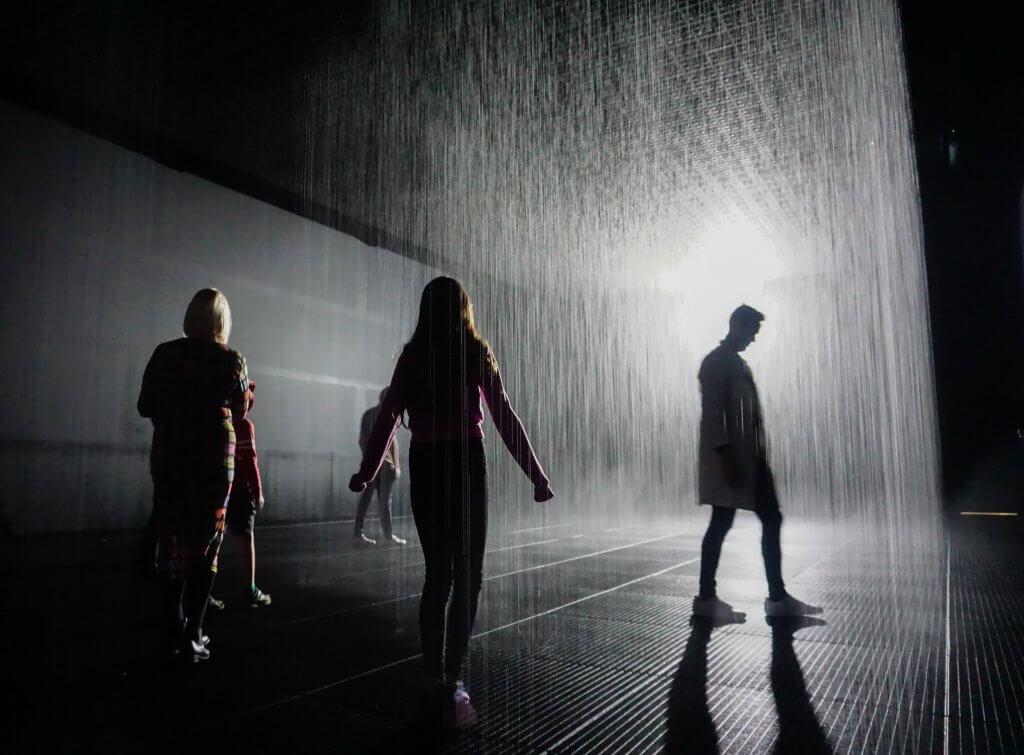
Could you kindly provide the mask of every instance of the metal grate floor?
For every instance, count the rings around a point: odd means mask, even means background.
[[[136,544],[133,538],[18,540],[0,556],[0,573],[9,579],[14,632],[2,641],[19,698],[5,713],[15,752],[167,752],[219,742],[239,751],[262,752],[644,753],[649,752],[1009,752],[1024,749],[1024,575],[1017,566],[1019,523],[958,522],[945,541],[896,552],[849,528],[788,522],[784,531],[784,568],[791,593],[825,610],[803,624],[769,625],[762,614],[763,582],[755,522],[739,523],[725,543],[719,592],[745,614],[745,621],[712,628],[690,622],[690,603],[696,588],[701,520],[613,527],[555,524],[550,532],[493,530],[486,582],[466,677],[481,719],[463,735],[431,738],[415,727],[419,686],[417,611],[422,559],[414,542],[405,548],[351,550],[345,524],[261,529],[258,536],[261,583],[275,598],[269,610],[233,608],[229,585],[240,576],[227,556],[215,591],[229,600],[229,609],[208,619],[215,658],[191,669],[170,667],[155,658],[152,642],[157,620],[154,583],[128,569]]]

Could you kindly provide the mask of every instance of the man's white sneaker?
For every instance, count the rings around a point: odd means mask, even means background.
[[[695,597],[693,603],[693,615],[717,620],[726,620],[732,618],[735,614],[733,606],[717,598],[703,599],[699,597]]]
[[[799,600],[787,594],[782,600],[774,600],[766,599],[764,605],[766,615],[770,617],[799,616],[813,615],[822,613],[822,608],[810,605]]]

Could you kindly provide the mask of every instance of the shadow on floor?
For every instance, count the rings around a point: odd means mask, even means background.
[[[682,658],[674,676],[669,695],[666,740],[666,753],[719,753],[718,739],[707,698],[708,648],[714,628],[730,624],[745,623],[745,614],[734,614],[730,619],[715,621],[708,618],[692,616],[690,620],[691,630]]]
[[[726,625],[744,623],[743,614],[734,614],[732,618],[714,622],[710,619],[691,617],[691,631],[669,693],[666,747],[667,753],[717,753],[721,750],[708,699],[708,650],[714,628]],[[801,628],[826,625],[824,620],[808,617],[766,619],[772,629],[772,653],[769,676],[778,715],[779,736],[771,752],[778,753],[831,753],[832,749],[817,720],[793,645],[794,634]]]
[[[825,621],[811,617],[795,617],[789,618],[775,617],[766,620],[772,629],[772,656],[770,668],[770,682],[778,715],[779,734],[772,752],[781,754],[790,753],[824,754],[834,752],[817,719],[793,645],[794,635],[799,629],[825,625]]]
[[[15,752],[161,752],[175,750],[181,741],[193,746],[219,741],[219,729],[228,720],[260,719],[262,707],[282,708],[284,714],[271,717],[279,723],[289,718],[288,700],[301,699],[310,691],[384,663],[397,651],[417,652],[415,638],[396,636],[393,611],[368,609],[355,616],[344,607],[373,604],[375,596],[341,591],[324,594],[320,586],[294,586],[280,597],[281,609],[276,605],[258,609],[244,607],[209,616],[205,628],[212,637],[211,660],[187,665],[159,653],[157,616],[141,621],[135,613],[157,588],[157,580],[139,577],[133,585],[136,602],[123,601],[107,605],[109,622],[125,621],[129,629],[118,633],[105,632],[102,624],[87,632],[76,632],[45,648],[45,654],[26,653],[13,657],[5,681],[20,693],[9,707],[14,720],[10,731]],[[296,619],[299,606],[325,607],[332,604],[340,610],[317,611]],[[289,734],[292,742],[303,737],[301,727]]]

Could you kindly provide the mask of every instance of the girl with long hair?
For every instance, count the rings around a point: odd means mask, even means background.
[[[420,607],[420,625],[426,696],[442,705],[445,717],[459,729],[472,725],[477,716],[462,681],[461,672],[482,585],[487,522],[487,489],[481,397],[486,401],[496,427],[510,453],[534,485],[534,501],[548,501],[555,495],[504,389],[494,353],[475,328],[471,298],[460,282],[448,276],[433,279],[423,290],[416,328],[397,362],[394,374],[367,444],[359,471],[350,479],[350,489],[360,493],[375,477],[404,412],[408,412],[411,437],[409,456],[411,507],[425,559],[426,572]]]

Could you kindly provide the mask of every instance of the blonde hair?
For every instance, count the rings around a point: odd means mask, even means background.
[[[232,324],[230,307],[224,294],[217,289],[207,288],[199,291],[194,295],[187,308],[183,324],[184,335],[190,338],[212,340],[226,345],[230,335]]]

